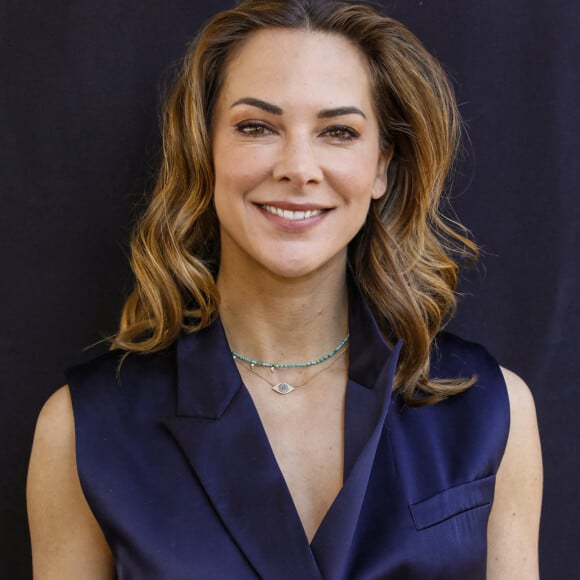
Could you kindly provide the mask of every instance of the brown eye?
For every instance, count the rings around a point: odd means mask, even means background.
[[[343,141],[347,141],[352,140],[358,137],[359,133],[350,127],[346,126],[333,126],[328,128],[323,132],[323,136],[328,137],[335,140]]]
[[[237,131],[242,134],[247,136],[254,137],[271,134],[272,130],[266,125],[262,123],[250,121],[245,121],[240,123],[235,126]]]

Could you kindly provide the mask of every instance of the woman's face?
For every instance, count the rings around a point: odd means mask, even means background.
[[[217,102],[212,133],[212,145],[215,173],[215,203],[221,231],[221,269],[264,269],[280,277],[301,277],[329,268],[345,268],[347,246],[364,223],[371,200],[382,196],[386,187],[387,156],[379,148],[379,130],[373,107],[368,72],[364,58],[348,40],[338,35],[298,30],[266,29],[255,33],[248,38],[227,67],[223,88]]]

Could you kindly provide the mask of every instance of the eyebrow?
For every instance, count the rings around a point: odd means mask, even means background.
[[[244,97],[234,102],[231,106],[231,108],[243,104],[249,105],[263,110],[266,112],[276,115],[283,115],[283,109],[275,105],[253,97]],[[346,106],[329,109],[323,109],[317,113],[317,118],[324,119],[352,114],[356,114],[361,116],[365,119],[367,118],[363,111],[356,107],[352,106]]]
[[[330,109],[321,110],[317,115],[318,118],[330,118],[339,116],[343,116],[353,114],[357,114],[361,116],[365,119],[367,118],[363,111],[356,107],[353,106],[349,107],[341,107]]]
[[[259,99],[251,97],[245,97],[236,101],[232,104],[231,108],[241,104],[246,104],[263,110],[269,113],[276,115],[282,115],[283,111],[280,107]]]

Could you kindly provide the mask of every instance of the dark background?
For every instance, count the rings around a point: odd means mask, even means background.
[[[212,13],[230,5],[230,1],[56,0],[0,0],[0,232],[2,237],[0,296],[0,450],[0,578],[21,579],[30,577],[29,544],[25,513],[25,476],[36,416],[44,400],[64,381],[64,368],[101,352],[103,345],[83,350],[113,330],[131,280],[126,263],[128,233],[151,182],[159,144],[158,116],[161,88],[201,22]],[[541,541],[543,579],[580,578],[577,561],[580,542],[580,442],[577,357],[580,326],[578,252],[580,164],[580,8],[576,0],[438,0],[385,2],[390,14],[403,20],[442,61],[454,80],[470,136],[455,187],[455,208],[485,250],[479,267],[466,273],[461,288],[465,295],[453,329],[461,335],[486,344],[504,365],[520,373],[533,389],[538,410],[545,465],[545,491]]]

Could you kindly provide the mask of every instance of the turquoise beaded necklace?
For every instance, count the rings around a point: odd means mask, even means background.
[[[261,361],[256,361],[230,349],[230,351],[234,359],[238,359],[250,364],[252,366],[269,367],[272,371],[275,369],[281,369],[296,368],[316,366],[336,355],[348,341],[350,337],[349,332],[339,343],[335,348],[325,355],[317,359],[301,363],[269,363]]]

